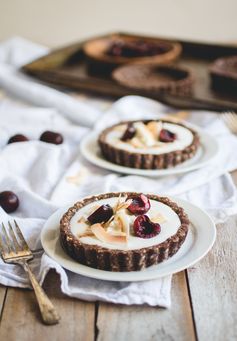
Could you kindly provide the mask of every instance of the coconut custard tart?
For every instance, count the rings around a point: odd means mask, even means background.
[[[110,271],[138,271],[150,266],[157,264],[171,257],[179,250],[187,235],[189,227],[189,220],[187,215],[182,208],[168,198],[155,195],[130,192],[122,192],[118,193],[108,193],[90,197],[78,202],[65,213],[62,218],[60,224],[60,238],[62,246],[67,254],[79,263],[95,268]]]
[[[196,153],[200,144],[198,133],[184,124],[159,119],[161,120],[150,120],[121,122],[106,129],[99,136],[98,141],[102,154],[109,161],[126,167],[142,169],[163,169],[173,167],[193,157]]]

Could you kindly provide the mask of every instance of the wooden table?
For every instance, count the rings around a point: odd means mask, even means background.
[[[47,292],[59,310],[62,319],[59,325],[53,326],[46,326],[41,323],[39,314],[33,292],[28,290],[0,287],[0,309],[1,313],[0,340],[15,341],[30,340],[39,341],[74,341],[98,340],[102,341],[147,340],[185,340],[189,341],[198,339],[202,341],[208,340],[222,341],[237,340],[237,217],[231,217],[225,224],[217,225],[217,239],[213,248],[205,258],[195,266],[173,276],[172,289],[172,306],[169,310],[144,306],[129,306],[100,303],[89,303],[67,297],[61,294],[59,288],[59,279],[57,275],[51,272],[47,277],[44,286]],[[237,170],[232,175],[237,185]]]

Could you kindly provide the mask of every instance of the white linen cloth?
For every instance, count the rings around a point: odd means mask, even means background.
[[[71,121],[84,126],[91,127],[100,114],[98,110],[92,106],[89,106],[82,102],[77,101],[70,96],[33,80],[29,77],[22,74],[16,67],[20,67],[29,62],[47,53],[48,49],[44,47],[33,44],[22,38],[14,38],[1,44],[0,49],[0,86],[13,95],[30,103],[38,106],[55,108],[63,115],[71,120]]]
[[[17,193],[21,204],[15,213],[8,215],[0,208],[0,221],[16,218],[32,250],[36,250],[34,259],[31,263],[32,269],[42,283],[49,269],[55,269],[61,278],[61,288],[64,293],[70,296],[90,301],[99,300],[117,303],[130,304],[148,304],[154,306],[170,307],[171,276],[151,281],[133,283],[101,281],[80,276],[67,271],[42,252],[40,241],[40,232],[46,219],[59,207],[88,195],[110,191],[133,190],[171,195],[177,195],[207,210],[217,222],[225,220],[227,216],[237,212],[236,190],[230,177],[226,172],[237,168],[237,161],[233,152],[237,147],[237,138],[231,135],[222,122],[212,113],[193,113],[189,119],[201,125],[211,134],[215,135],[220,143],[220,152],[214,163],[207,167],[184,175],[159,178],[148,178],[137,176],[121,176],[99,168],[90,164],[81,157],[79,151],[79,144],[82,137],[89,133],[89,129],[71,123],[70,108],[66,107],[64,112],[58,111],[57,103],[51,101],[51,89],[44,85],[38,85],[39,97],[34,93],[34,103],[38,104],[42,100],[40,87],[44,87],[43,94],[50,99],[50,106],[55,108],[41,108],[25,106],[15,100],[7,98],[0,99],[0,191],[11,190]],[[116,102],[106,114],[100,116],[94,129],[100,129],[119,120],[151,117],[155,117],[171,110],[157,102],[136,96],[128,96]],[[11,87],[11,82],[20,79],[14,69],[28,60],[21,47],[27,45],[26,54],[29,50],[36,55],[42,53],[42,49],[28,42],[16,39],[17,43],[13,40],[0,46],[0,70],[8,70],[7,63],[11,63],[10,67],[14,75],[14,80],[6,76],[8,71],[0,73],[0,85],[8,91]],[[19,266],[7,265],[0,259],[0,284],[22,287],[29,287],[29,282],[26,275]],[[38,141],[39,136],[45,129],[62,132],[64,139],[64,144],[58,146]],[[27,135],[32,141],[6,145],[7,139],[15,133],[22,133]],[[73,99],[78,109],[77,118],[73,120],[84,124],[84,108],[85,104]],[[19,98],[25,99],[26,95],[16,85],[14,93]],[[25,78],[25,86],[30,89],[35,83]],[[75,177],[77,182],[70,181],[71,177]],[[61,97],[61,93],[57,90],[57,96]]]

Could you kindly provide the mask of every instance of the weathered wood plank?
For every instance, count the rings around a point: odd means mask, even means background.
[[[231,217],[228,222],[217,227],[217,240],[211,252],[198,264],[193,268],[188,270],[188,275],[191,297],[192,295],[193,312],[197,330],[197,334],[200,340],[208,340],[212,339],[219,340],[228,340],[237,339],[237,313],[236,309],[237,303],[237,272],[236,268],[237,254],[236,242],[237,232],[237,217]],[[231,175],[237,186],[237,171],[233,171]]]
[[[2,316],[0,332],[0,340],[17,341],[33,340],[35,341],[52,340],[62,341],[69,340],[83,340],[90,341],[94,340],[94,321],[95,311],[94,304],[67,297],[61,294],[59,290],[59,283],[58,276],[51,273],[47,278],[46,291],[57,308],[61,318],[60,324],[52,326],[43,325],[40,319],[40,315],[33,292],[28,290],[9,288],[8,291]]]
[[[237,248],[236,244],[237,236],[237,217],[231,217],[226,224],[217,225],[217,239],[213,248],[205,258],[193,268],[188,270],[188,274],[190,289],[192,300],[194,317],[196,325],[198,338],[202,341],[217,340],[215,341],[230,340],[237,340],[237,266]]]
[[[4,303],[4,299],[6,294],[7,288],[3,286],[0,286],[0,318],[2,313]]]
[[[175,340],[190,341],[195,339],[194,330],[188,293],[186,284],[185,273],[183,272],[173,276],[172,295],[172,307],[169,309],[162,309],[154,307],[140,306],[126,306],[101,303],[99,305],[97,324],[98,332],[98,341],[109,341],[114,340],[119,341],[130,340],[128,341],[139,340],[147,341],[145,340]]]

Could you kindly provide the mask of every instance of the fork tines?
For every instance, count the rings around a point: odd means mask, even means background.
[[[1,226],[0,239],[0,250],[3,257],[10,257],[10,256],[14,257],[14,253],[16,255],[20,255],[24,252],[25,256],[27,254],[31,254],[31,252],[27,244],[21,231],[19,226],[15,220],[14,221],[14,229],[10,221],[8,221],[8,228],[6,228],[4,223],[2,222]]]
[[[227,113],[223,113],[221,116],[223,120],[229,129],[232,133],[237,134],[237,114],[233,112],[225,112]]]

